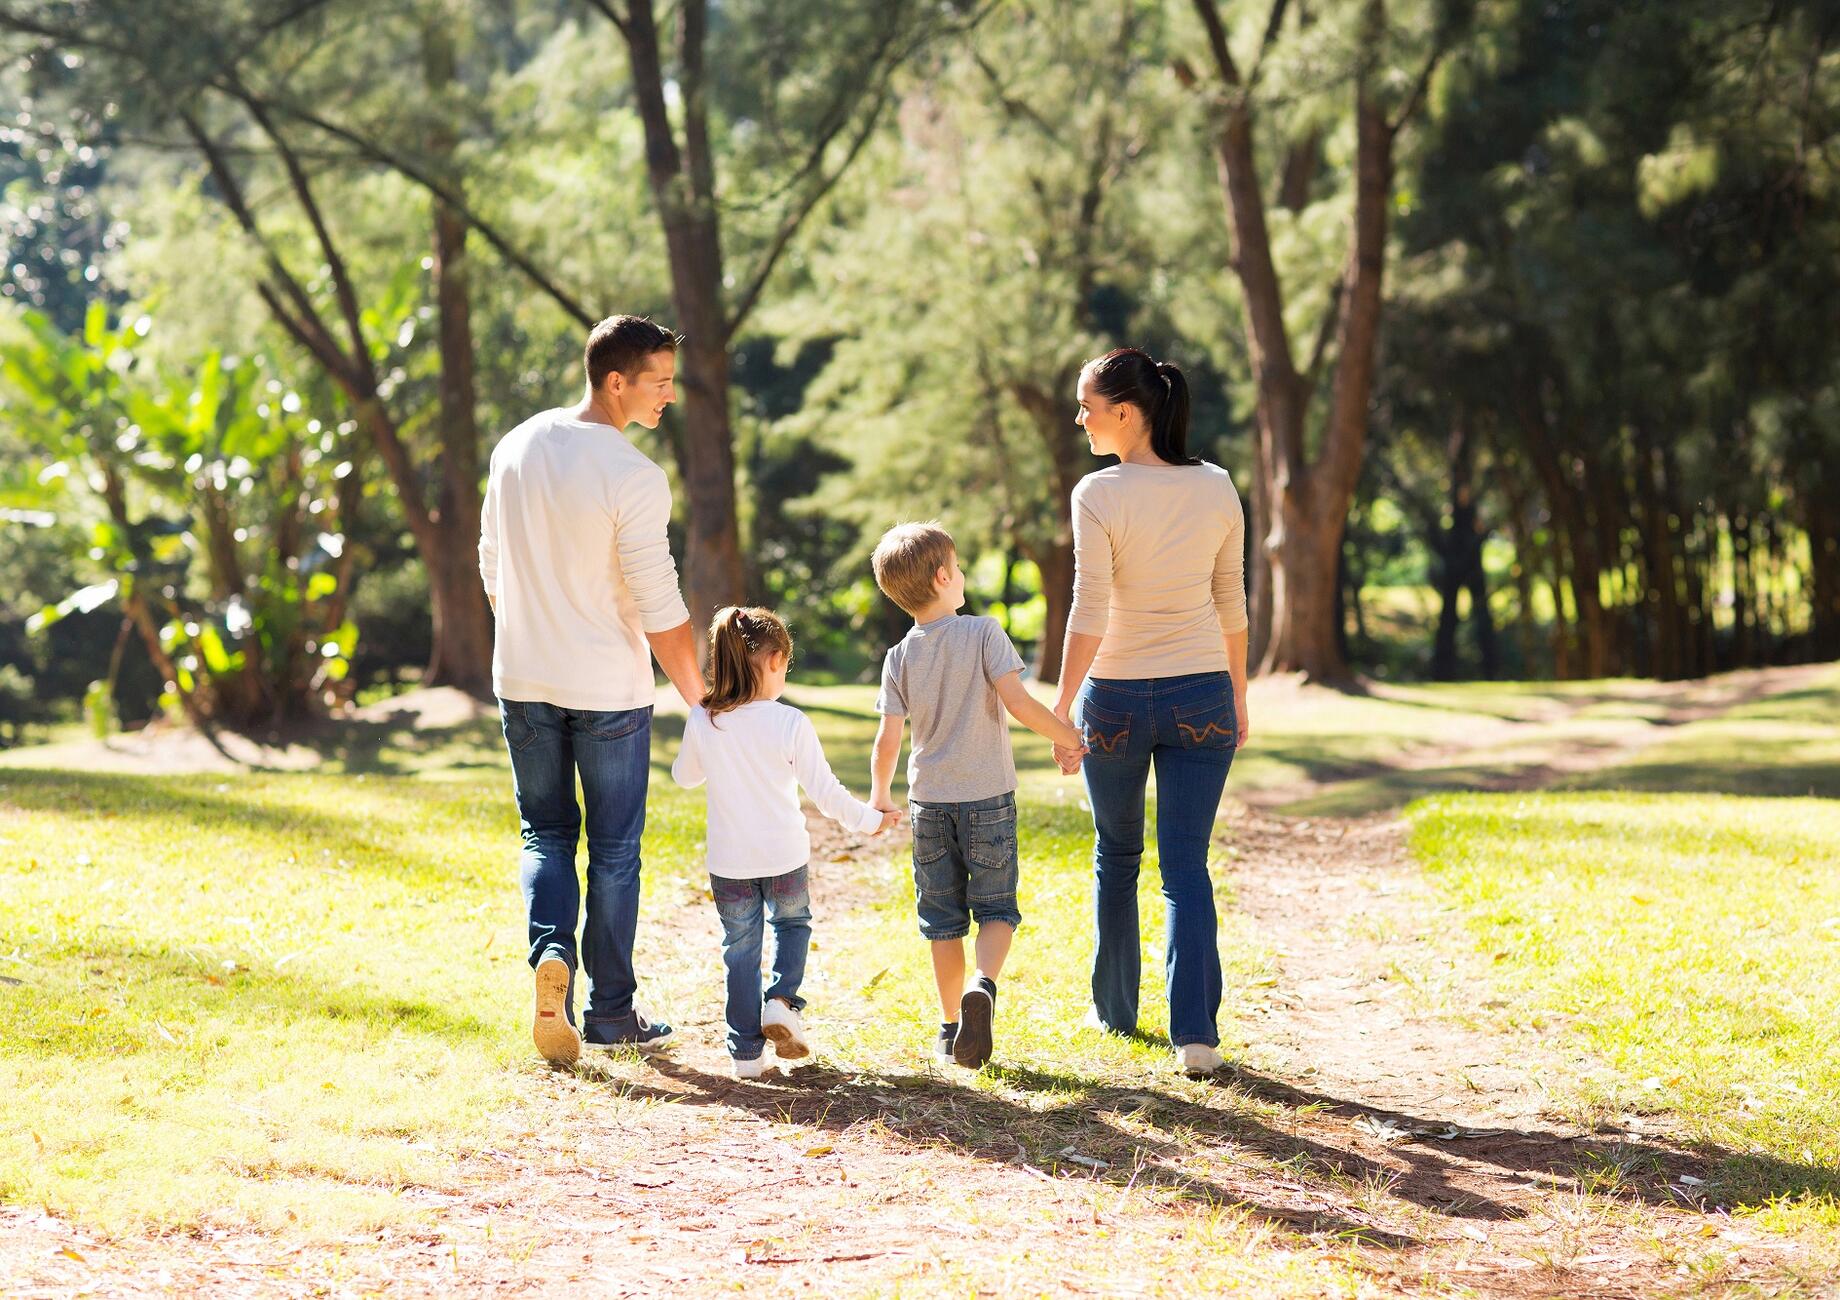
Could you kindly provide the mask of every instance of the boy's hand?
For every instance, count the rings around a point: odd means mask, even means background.
[[[877,809],[882,812],[881,825],[871,834],[878,836],[886,832],[899,824],[902,818],[902,814],[899,810],[892,808]]]

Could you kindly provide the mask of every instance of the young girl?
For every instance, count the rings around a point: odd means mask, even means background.
[[[799,994],[811,936],[807,870],[811,846],[797,792],[801,785],[823,814],[860,833],[879,834],[898,821],[899,813],[881,813],[854,799],[829,769],[813,724],[798,710],[779,702],[792,658],[792,641],[783,621],[766,609],[729,607],[717,611],[710,628],[711,684],[702,706],[692,709],[671,775],[683,787],[708,783],[707,863],[724,935],[727,1041],[736,1078],[759,1078],[766,1072],[765,1041],[771,1039],[779,1058],[796,1059],[810,1054],[798,1012],[805,1005]],[[772,977],[763,994],[760,975],[764,917],[775,931]]]

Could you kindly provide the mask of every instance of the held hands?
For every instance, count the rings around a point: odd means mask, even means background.
[[[899,825],[905,815],[894,803],[891,796],[879,794],[870,801],[870,807],[882,814],[881,825],[870,834],[878,836]]]
[[[1079,771],[1083,758],[1088,751],[1079,728],[1073,727],[1068,710],[1058,708],[1054,714],[1065,726],[1068,734],[1075,743],[1070,745],[1064,745],[1058,742],[1053,745],[1053,755],[1056,763],[1063,775],[1073,775]]]

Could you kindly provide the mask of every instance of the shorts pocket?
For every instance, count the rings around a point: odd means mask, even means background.
[[[973,867],[988,870],[1000,870],[1015,865],[1018,854],[1017,831],[1017,809],[1013,803],[1003,807],[971,811],[967,855]]]
[[[1084,741],[1089,752],[1088,757],[1122,756],[1127,746],[1131,728],[1130,716],[1112,712],[1086,699],[1080,703],[1080,725]]]
[[[1237,742],[1237,720],[1234,700],[1229,687],[1221,697],[1173,707],[1171,711],[1179,742],[1184,748],[1233,748]]]
[[[913,859],[916,869],[929,866],[947,855],[950,848],[951,828],[948,816],[942,811],[915,806],[910,803],[913,846]]]

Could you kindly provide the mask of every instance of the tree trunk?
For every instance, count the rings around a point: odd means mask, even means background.
[[[665,237],[677,329],[686,337],[679,355],[683,400],[683,435],[674,445],[687,518],[684,586],[693,628],[704,629],[716,607],[743,602],[747,592],[734,481],[734,452],[729,400],[730,379],[729,330],[725,312],[722,253],[705,114],[702,50],[706,12],[702,0],[687,2],[679,14],[679,77],[674,80],[685,105],[685,145],[680,151],[668,110],[660,49],[651,0],[633,0],[623,27],[645,139],[648,176]]]
[[[1811,629],[1814,654],[1819,661],[1840,658],[1840,511],[1834,507],[1832,497],[1824,493],[1810,493],[1805,506],[1804,525],[1809,535],[1812,598]]]
[[[1334,681],[1346,679],[1346,668],[1338,652],[1334,613],[1334,590],[1344,526],[1343,516],[1313,509],[1295,494],[1287,493],[1280,501],[1279,519],[1275,531],[1273,575],[1273,635],[1261,672],[1301,671],[1309,680]]]
[[[1371,0],[1365,9],[1368,47],[1355,81],[1356,176],[1352,239],[1335,316],[1336,357],[1321,449],[1313,459],[1305,451],[1305,420],[1313,380],[1296,369],[1284,318],[1284,297],[1273,258],[1256,162],[1252,108],[1227,49],[1216,9],[1202,3],[1223,77],[1235,88],[1215,144],[1232,237],[1234,271],[1241,284],[1252,369],[1256,383],[1259,455],[1254,518],[1270,568],[1269,581],[1254,588],[1254,622],[1266,632],[1256,671],[1298,671],[1315,680],[1344,680],[1349,673],[1336,636],[1335,608],[1339,551],[1362,459],[1375,364],[1385,258],[1387,191],[1390,183],[1394,132],[1373,94],[1371,64],[1384,28],[1384,7]]]
[[[451,685],[481,697],[490,695],[494,629],[490,607],[478,575],[476,558],[481,519],[480,440],[477,419],[466,222],[452,206],[437,198],[433,205],[434,229],[433,269],[438,315],[440,448],[434,553],[423,555],[429,576],[433,617],[432,653],[423,681],[428,685]],[[455,58],[451,32],[441,24],[425,28],[424,51],[427,83],[438,96],[454,82]],[[444,124],[434,131],[430,152],[455,191],[461,183],[452,166],[454,139]]]
[[[1050,546],[1031,548],[1030,555],[1039,572],[1046,607],[1043,635],[1037,650],[1033,670],[1037,680],[1045,684],[1058,684],[1064,652],[1067,620],[1071,609],[1075,562],[1071,536],[1069,532],[1057,535]]]

